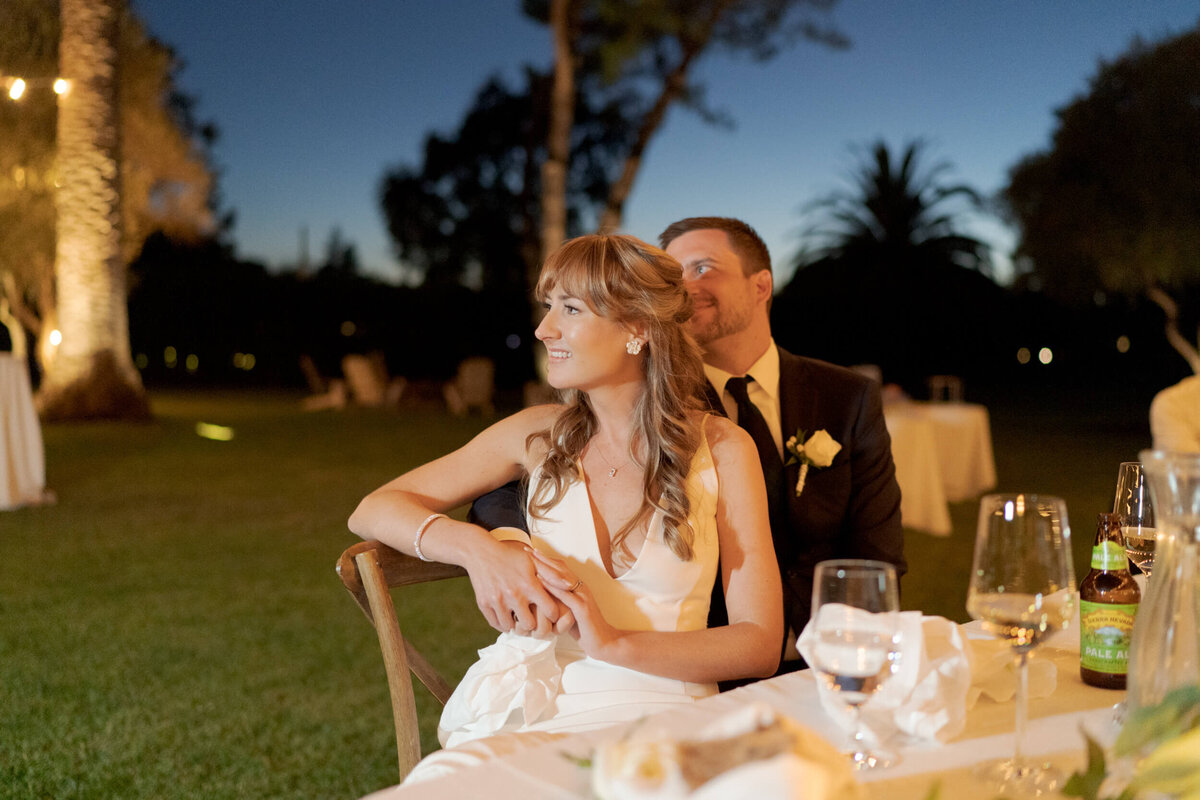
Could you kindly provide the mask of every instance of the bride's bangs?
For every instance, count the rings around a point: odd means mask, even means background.
[[[603,317],[610,317],[618,305],[613,289],[621,284],[624,268],[620,258],[613,251],[613,243],[602,236],[585,236],[567,242],[547,259],[539,276],[535,292],[538,300],[543,302],[554,289],[585,302],[593,312]]]

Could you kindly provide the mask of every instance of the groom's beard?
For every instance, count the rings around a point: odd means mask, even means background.
[[[698,294],[693,297],[697,309],[688,324],[688,330],[702,347],[713,341],[742,332],[750,326],[753,310],[752,302],[741,306],[730,304],[723,305],[711,296]]]

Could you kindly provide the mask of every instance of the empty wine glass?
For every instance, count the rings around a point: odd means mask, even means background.
[[[1149,577],[1153,568],[1157,539],[1153,508],[1143,466],[1140,462],[1122,462],[1119,467],[1113,511],[1121,516],[1121,526],[1128,558],[1144,573]]]
[[[860,717],[860,708],[892,672],[896,660],[899,605],[897,576],[893,566],[884,562],[854,559],[822,561],[815,567],[812,612],[814,636],[811,665],[824,682],[846,705],[853,717],[854,728],[851,758],[855,770],[889,766],[897,760],[895,754],[870,751],[867,745]]]
[[[1066,505],[1059,498],[1026,494],[986,495],[981,502],[967,607],[971,616],[982,621],[984,629],[1009,643],[1016,660],[1018,682],[1015,695],[1015,741],[1013,758],[984,765],[978,774],[1000,791],[1024,795],[1036,795],[1052,791],[1063,781],[1063,775],[1048,765],[1025,758],[1021,749],[1027,714],[1027,655],[1050,634],[1066,627],[1075,613],[1075,585]]]

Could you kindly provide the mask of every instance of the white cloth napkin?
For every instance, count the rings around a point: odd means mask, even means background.
[[[854,778],[847,759],[821,737],[765,705],[752,704],[715,721],[686,742],[659,735],[643,728],[625,739],[602,744],[596,751],[591,785],[595,796],[610,800],[726,800],[733,797],[752,797],[784,800],[860,800],[865,794]],[[741,761],[693,788],[684,776],[688,770],[685,759],[698,757],[692,745],[711,742],[721,751],[735,751],[747,743],[736,737],[749,737],[765,729],[781,732],[790,745],[772,757]]]
[[[996,639],[985,633],[986,638],[976,638],[973,632],[968,634],[968,652],[971,662],[972,683],[967,696],[967,707],[972,708],[982,695],[997,702],[1007,702],[1013,698],[1017,683],[1017,673],[1015,660],[1012,649],[1006,642]],[[1032,699],[1049,696],[1057,688],[1057,669],[1052,661],[1038,658],[1036,649],[1027,662],[1028,667],[1028,697]]]
[[[967,692],[971,682],[971,668],[964,637],[956,624],[942,617],[924,617],[918,612],[902,612],[894,615],[896,626],[895,646],[898,650],[891,675],[861,708],[863,724],[873,745],[885,741],[900,732],[918,740],[946,741],[961,731],[965,724]],[[818,678],[819,695],[823,707],[846,732],[854,732],[853,716],[842,699]],[[805,627],[798,642],[798,648],[810,666],[816,670],[818,663],[813,654],[816,619]],[[851,609],[862,624],[876,615],[857,609]]]
[[[1007,644],[994,638],[978,639],[965,635],[963,627],[947,619],[914,611],[896,614],[896,645],[899,651],[891,675],[860,709],[867,742],[874,747],[898,734],[929,743],[948,741],[963,730],[967,710],[982,696],[1004,703],[1012,698],[1017,681],[1012,651]],[[1056,687],[1056,671],[1053,662],[1034,658],[1029,661],[1029,698],[1049,696]],[[818,692],[823,709],[849,734],[854,730],[854,717],[837,693],[818,678]],[[798,641],[798,649],[814,670],[818,666],[813,657],[815,619],[806,626]],[[869,612],[852,609],[865,620],[873,616]]]

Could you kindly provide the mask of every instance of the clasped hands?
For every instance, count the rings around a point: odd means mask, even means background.
[[[513,632],[524,635],[545,636],[554,633],[570,633],[578,638],[580,634],[577,623],[580,616],[590,620],[599,614],[587,588],[563,561],[538,553],[526,544],[509,541],[500,543],[498,549],[470,576],[478,605],[489,625],[501,632]]]

